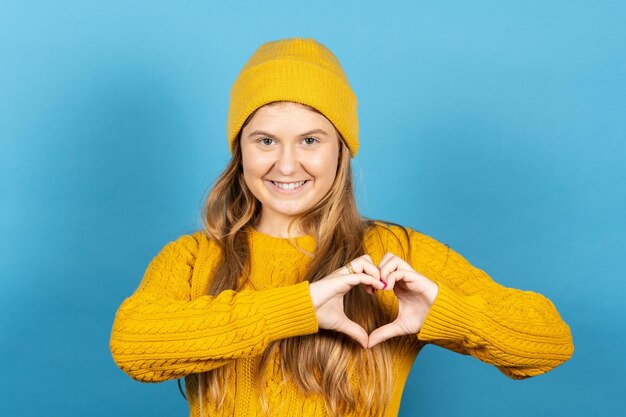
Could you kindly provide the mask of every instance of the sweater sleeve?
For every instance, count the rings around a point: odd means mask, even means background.
[[[459,353],[473,356],[484,362],[495,366],[503,373],[512,379],[522,379],[545,373],[569,359],[573,353],[573,342],[569,327],[562,319],[551,301],[543,295],[534,292],[505,287],[493,281],[484,271],[474,267],[462,256],[447,246],[423,234],[411,230],[411,248],[413,265],[424,264],[425,275],[439,286],[438,295],[418,334],[418,339],[426,343],[432,343]],[[421,259],[428,259],[425,265]]]
[[[185,235],[166,245],[150,263],[139,286],[133,294],[123,301],[116,314],[111,332],[110,347],[115,363],[132,378],[144,382],[157,382],[206,371],[219,367],[237,358],[260,355],[272,341],[293,336],[315,333],[318,329],[316,315],[312,304],[307,281],[292,285],[259,291],[244,290],[237,292],[230,290],[222,292],[216,296],[203,295],[191,301],[191,277],[199,244],[193,236]]]

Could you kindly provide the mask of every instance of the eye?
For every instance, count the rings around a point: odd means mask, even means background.
[[[256,142],[258,142],[265,146],[270,146],[272,143],[273,139],[265,137],[260,139]]]
[[[312,137],[308,137],[303,139],[307,145],[313,145],[320,141],[316,138]]]

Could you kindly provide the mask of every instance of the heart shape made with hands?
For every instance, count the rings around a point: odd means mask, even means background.
[[[418,333],[438,294],[438,285],[416,271],[405,261],[392,253],[385,253],[378,265],[374,265],[370,255],[364,255],[349,262],[352,272],[345,266],[338,269],[323,279],[311,283],[309,287],[318,322],[318,327],[343,333],[351,337],[364,348],[370,348],[392,337]],[[349,319],[344,313],[343,296],[356,285],[364,285],[368,293],[373,294],[378,290],[393,291],[398,300],[399,310],[395,320],[374,330],[369,334],[358,324]]]

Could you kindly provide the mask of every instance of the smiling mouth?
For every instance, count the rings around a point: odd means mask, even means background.
[[[311,180],[298,181],[298,182],[285,183],[273,181],[270,180],[271,183],[278,188],[284,190],[294,190],[299,189],[303,186],[308,182]]]

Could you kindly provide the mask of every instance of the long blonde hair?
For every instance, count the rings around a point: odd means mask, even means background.
[[[356,410],[360,404],[373,416],[384,414],[391,392],[391,353],[388,343],[382,343],[370,349],[363,349],[349,337],[339,333],[321,329],[315,334],[289,338],[272,342],[262,355],[259,366],[261,402],[265,414],[269,415],[268,403],[263,390],[263,375],[272,354],[278,349],[283,377],[291,377],[305,395],[321,394],[330,415],[337,417]],[[247,187],[243,177],[240,141],[239,136],[234,145],[233,156],[211,190],[205,203],[203,220],[205,233],[221,248],[221,256],[204,293],[215,296],[225,290],[240,290],[249,275],[249,251],[245,227],[255,225],[260,216],[261,204]],[[353,187],[349,150],[341,139],[337,173],[332,187],[320,201],[294,221],[299,219],[301,229],[315,237],[317,244],[311,263],[303,279],[312,282],[322,279],[351,260],[365,254],[363,239],[367,228],[375,226],[374,221],[362,217],[357,210]],[[355,286],[344,298],[344,308],[347,316],[365,329],[368,333],[390,321],[379,302],[360,286]],[[209,399],[219,408],[223,404],[229,372],[225,365],[207,372],[189,375],[189,394],[192,398],[197,395],[202,409],[204,386],[208,387]],[[360,381],[358,391],[349,383],[350,371],[357,372]],[[247,125],[255,113],[251,113],[243,126]]]

